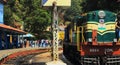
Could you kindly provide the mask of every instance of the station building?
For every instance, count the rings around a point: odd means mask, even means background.
[[[19,35],[23,35],[27,33],[26,32],[16,28],[6,25],[5,26],[3,18],[4,12],[3,14],[4,10],[3,11],[4,7],[3,3],[7,1],[5,0],[0,0],[0,50],[5,49],[9,49],[14,47],[18,48],[16,47],[19,47]]]

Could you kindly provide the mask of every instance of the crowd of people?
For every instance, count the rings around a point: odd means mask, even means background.
[[[25,40],[20,40],[19,45],[21,47],[49,47],[53,44],[51,44],[51,40],[46,40],[48,39],[44,40],[46,39],[36,40],[31,40],[23,39]]]
[[[22,40],[19,41],[19,47],[34,47],[32,48],[37,47],[45,47],[43,48],[47,47],[51,47],[52,45],[52,41],[47,39],[35,40],[30,40],[24,39],[24,41]],[[62,43],[60,39],[58,42],[58,45],[62,45]]]
[[[40,40],[33,40],[35,41],[31,40],[29,42],[30,46],[33,47],[50,47],[51,45],[51,40],[48,40],[42,39]]]

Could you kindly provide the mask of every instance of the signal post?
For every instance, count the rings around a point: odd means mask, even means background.
[[[47,7],[48,6],[52,6],[53,10],[53,26],[52,24],[53,30],[53,59],[52,57],[53,61],[51,62],[46,63],[46,65],[66,65],[66,64],[59,60],[58,47],[58,15],[57,6],[62,6],[67,7],[71,5],[71,0],[42,0],[42,5]]]

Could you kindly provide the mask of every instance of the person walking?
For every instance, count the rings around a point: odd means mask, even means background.
[[[117,42],[119,40],[120,36],[120,13],[117,14],[117,19],[115,25],[116,29],[115,32],[116,30],[116,34]]]

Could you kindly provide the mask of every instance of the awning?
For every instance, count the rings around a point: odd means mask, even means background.
[[[27,32],[20,30],[10,26],[4,24],[0,24],[0,30],[8,32],[12,34],[27,34]]]
[[[24,35],[20,35],[20,37],[25,37],[28,38],[33,37],[35,36],[29,33],[28,33]]]
[[[35,37],[31,34],[29,33],[25,35],[22,36],[25,37]]]

